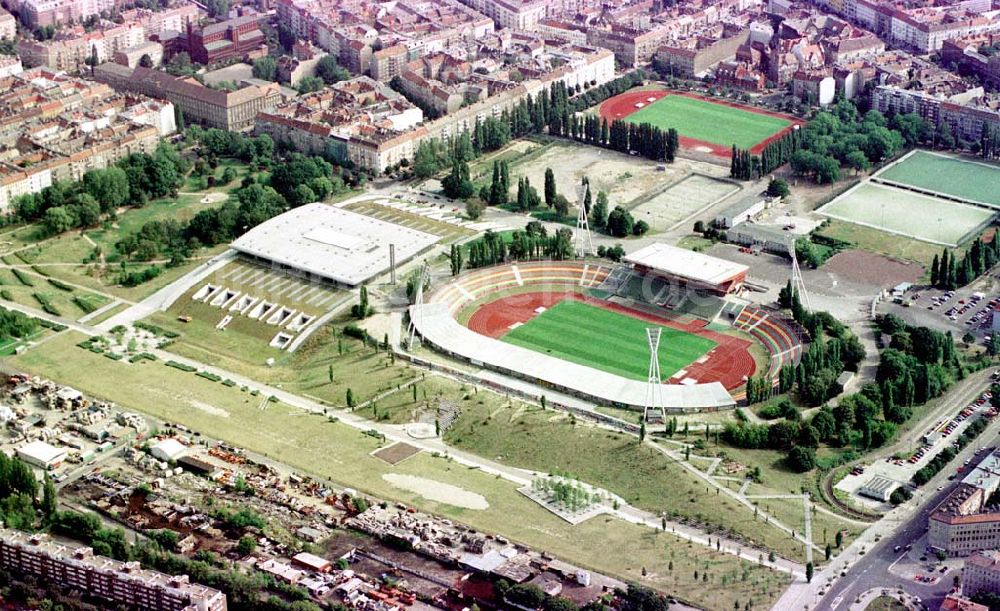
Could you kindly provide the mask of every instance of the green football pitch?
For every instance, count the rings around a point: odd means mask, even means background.
[[[877,174],[875,178],[890,181],[968,200],[989,204],[1000,207],[1000,166],[923,151],[917,151],[894,165]]]
[[[627,116],[625,120],[636,124],[649,123],[662,129],[675,128],[680,136],[726,147],[734,145],[740,148],[750,148],[788,127],[792,121],[681,95],[669,95]]]
[[[649,350],[645,328],[657,325],[578,301],[564,300],[504,335],[501,340],[569,361],[632,379],[645,380],[648,373]],[[661,375],[665,379],[692,363],[717,345],[711,340],[675,329],[661,326],[662,330],[659,351]]]

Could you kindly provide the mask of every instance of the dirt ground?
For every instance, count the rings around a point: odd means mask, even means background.
[[[823,265],[822,270],[835,273],[853,282],[886,286],[894,286],[903,282],[916,282],[923,276],[923,269],[920,265],[913,263],[907,263],[857,249],[836,254]]]
[[[610,206],[621,205],[631,208],[651,197],[665,186],[679,181],[693,172],[715,177],[728,177],[728,169],[718,165],[687,159],[678,159],[672,164],[661,164],[645,159],[587,145],[559,142],[550,146],[542,153],[514,163],[511,168],[511,183],[516,184],[517,177],[526,176],[541,195],[544,187],[545,168],[551,168],[555,176],[558,192],[566,197],[572,205],[577,203],[577,190],[584,176],[589,178],[592,195],[596,200],[596,193],[602,190],[607,193]]]
[[[402,442],[398,442],[390,446],[375,451],[373,455],[390,464],[395,465],[412,456],[420,452],[420,448]]]

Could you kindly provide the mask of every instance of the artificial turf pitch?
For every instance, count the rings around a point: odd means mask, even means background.
[[[566,300],[560,302],[504,335],[502,341],[527,348],[572,362],[633,379],[645,380],[648,373],[649,351],[645,328],[657,326],[639,319],[577,301]],[[659,358],[662,378],[666,379],[698,359],[716,345],[712,340],[662,325]]]
[[[778,133],[791,124],[789,120],[679,95],[669,95],[628,115],[625,120],[634,124],[649,123],[662,129],[675,128],[680,136],[727,147],[734,144],[740,148],[750,148]]]
[[[1000,166],[923,151],[916,152],[877,174],[876,178],[891,181],[969,200],[1000,206],[1000,191],[997,187],[1000,182]]]

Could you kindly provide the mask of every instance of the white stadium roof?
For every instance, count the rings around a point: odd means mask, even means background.
[[[420,335],[428,342],[443,350],[478,364],[484,363],[502,372],[512,372],[525,379],[574,391],[608,404],[616,403],[642,408],[646,400],[647,382],[630,379],[564,360],[485,336],[468,329],[457,322],[443,302],[410,307],[410,315]],[[736,403],[720,382],[702,384],[662,386],[664,407],[696,409],[731,407]]]
[[[255,227],[232,243],[232,247],[237,251],[284,265],[297,270],[352,286],[360,284],[388,270],[390,244],[394,244],[397,265],[405,262],[437,242],[437,236],[373,218],[321,203],[312,203],[290,210]]]
[[[662,273],[690,279],[712,285],[722,284],[740,274],[748,271],[748,266],[662,243],[654,243],[622,258],[627,263],[644,266]]]

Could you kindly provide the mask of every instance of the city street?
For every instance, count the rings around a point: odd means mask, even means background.
[[[889,512],[828,564],[817,571],[812,583],[795,582],[772,608],[776,611],[791,609],[817,609],[825,611],[845,610],[862,594],[873,588],[901,589],[920,598],[931,609],[937,609],[941,601],[952,587],[952,573],[943,574],[937,583],[927,584],[904,578],[889,570],[903,559],[905,546],[911,545],[914,553],[920,551],[917,546],[927,529],[927,520],[931,512],[960,480],[947,480],[965,460],[972,459],[977,463],[986,453],[975,456],[978,447],[1000,445],[1000,419],[996,419],[944,469],[920,489],[911,500]],[[948,409],[972,401],[988,386],[987,372],[980,372],[959,384],[944,401]],[[894,551],[897,545],[902,549]]]

